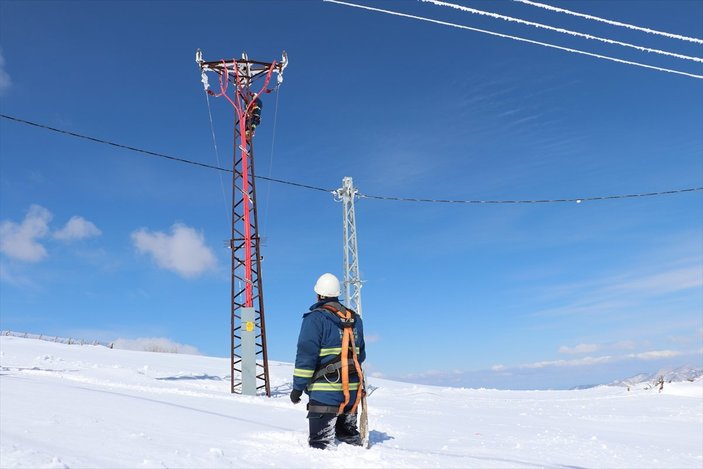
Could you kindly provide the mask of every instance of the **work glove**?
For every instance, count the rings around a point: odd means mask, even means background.
[[[295,404],[299,403],[301,400],[302,391],[301,390],[293,389],[290,394],[290,400]]]

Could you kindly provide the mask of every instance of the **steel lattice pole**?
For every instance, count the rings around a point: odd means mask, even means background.
[[[202,54],[199,50],[196,54],[196,62],[200,65],[204,87],[209,94],[225,97],[235,109],[233,174],[232,179],[232,220],[230,246],[232,267],[231,276],[231,392],[237,393],[255,394],[262,390],[270,397],[270,391],[261,264],[260,241],[257,210],[254,163],[253,130],[246,121],[251,115],[252,102],[263,92],[270,92],[267,88],[272,73],[278,73],[278,83],[282,83],[282,73],[287,64],[287,56],[284,52],[282,61],[268,63],[249,60],[245,53],[240,60],[223,60],[215,62],[207,62],[202,59]],[[206,72],[218,73],[221,93],[210,92]],[[252,83],[259,78],[265,80],[261,90],[255,93],[251,90]],[[229,84],[233,85],[233,99],[228,96],[227,89]]]
[[[353,181],[351,177],[345,177],[343,180],[343,186],[336,191],[343,206],[343,233],[344,259],[343,264],[344,280],[345,304],[356,312],[362,317],[361,291],[362,283],[360,277],[359,269],[358,248],[356,231],[355,210],[354,201],[357,195],[357,191],[353,185]]]

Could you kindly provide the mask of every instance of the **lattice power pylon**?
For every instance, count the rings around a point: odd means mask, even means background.
[[[196,61],[200,67],[203,85],[208,94],[218,97],[225,97],[235,110],[232,192],[232,211],[230,248],[232,265],[231,288],[231,392],[252,395],[263,389],[268,397],[270,392],[261,266],[260,240],[257,214],[253,143],[254,131],[260,116],[261,103],[260,96],[271,91],[268,87],[273,73],[277,74],[277,84],[282,83],[283,71],[287,65],[287,56],[284,51],[281,62],[262,62],[250,60],[244,52],[242,58],[208,62],[203,60],[202,53],[199,49],[196,54]],[[218,74],[220,92],[216,93],[209,89],[208,72]],[[256,82],[264,82],[257,92],[251,89]]]
[[[360,277],[355,215],[354,201],[357,196],[358,192],[353,185],[352,177],[344,177],[342,188],[335,190],[335,199],[342,202],[343,206],[343,244],[344,248],[343,263],[344,280],[343,285],[344,290],[345,304],[362,317],[361,289],[362,283]]]

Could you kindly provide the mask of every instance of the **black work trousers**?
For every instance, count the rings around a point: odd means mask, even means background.
[[[362,445],[361,437],[357,427],[357,414],[345,413],[338,415],[332,412],[308,412],[309,428],[309,445],[314,448],[325,449],[334,445],[335,438],[344,443],[358,446]],[[309,406],[327,406],[315,401],[310,401]],[[345,410],[346,412],[352,407],[349,405]]]

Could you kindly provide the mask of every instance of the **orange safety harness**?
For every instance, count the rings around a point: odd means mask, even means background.
[[[355,401],[349,413],[354,414],[361,400],[362,395],[365,393],[363,372],[357,356],[355,340],[353,331],[354,319],[354,313],[346,308],[344,313],[329,305],[323,305],[322,308],[334,313],[341,319],[343,332],[341,350],[341,372],[342,388],[344,395],[344,402],[339,406],[338,415],[343,413],[346,406],[349,402],[350,398],[349,381],[349,365],[348,352],[351,347],[353,361],[356,372],[359,377],[359,388],[358,388]]]

